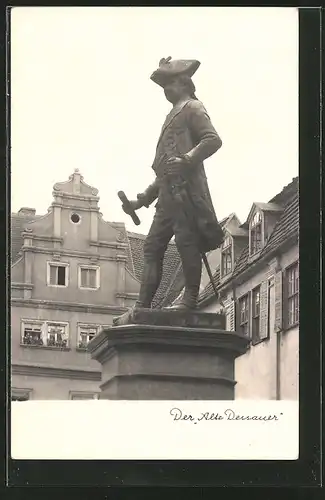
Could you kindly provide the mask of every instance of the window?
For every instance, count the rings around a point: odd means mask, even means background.
[[[90,400],[99,399],[99,393],[92,393],[73,391],[74,392],[70,392],[70,400]]]
[[[68,264],[56,263],[48,263],[47,276],[47,284],[50,286],[59,286],[66,287],[68,284]]]
[[[98,332],[99,327],[94,325],[78,325],[78,347],[81,349],[86,349],[88,344],[94,337]]]
[[[73,213],[72,215],[71,213],[70,219],[74,224],[78,224],[80,222],[80,218],[79,214],[75,213]]]
[[[231,237],[227,236],[224,241],[222,245],[222,276],[226,276],[228,274],[232,271],[232,242]]]
[[[68,327],[68,323],[47,321],[29,320],[22,320],[22,339],[21,341],[22,345],[37,346],[49,347],[66,348],[68,347],[69,340]]]
[[[32,389],[24,389],[12,388],[11,391],[11,401],[27,401],[30,399],[30,395],[32,391]]]
[[[82,288],[91,289],[95,289],[99,288],[99,267],[93,266],[80,266],[79,269],[79,287]]]
[[[46,325],[46,336],[47,346],[65,348],[68,344],[68,340],[66,324],[48,322]]]
[[[250,254],[253,255],[259,251],[262,247],[262,217],[260,213],[261,212],[256,212],[253,218],[251,223],[250,234]]]
[[[260,333],[260,287],[256,287],[252,292],[252,339],[255,343],[258,339],[259,341]]]
[[[43,323],[41,322],[35,322],[27,323],[23,322],[22,342],[23,344],[32,345],[43,345],[42,330]]]
[[[299,264],[297,263],[288,268],[285,272],[286,302],[286,318],[287,328],[295,325],[299,323]]]
[[[248,336],[249,334],[249,296],[248,294],[243,297],[239,299],[239,332]]]

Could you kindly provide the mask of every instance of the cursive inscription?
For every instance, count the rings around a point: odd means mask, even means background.
[[[280,417],[284,413],[263,415],[252,414],[244,415],[237,413],[232,409],[228,408],[222,412],[212,413],[214,412],[204,412],[199,415],[195,416],[191,414],[184,413],[181,409],[175,407],[170,410],[170,414],[173,418],[174,421],[189,421],[195,423],[203,421],[218,421],[222,420],[231,421],[262,421],[266,422],[271,421],[278,421]]]
[[[193,421],[197,420],[191,415],[184,414],[179,408],[173,408],[170,412],[170,413],[174,418],[174,420],[187,420]]]

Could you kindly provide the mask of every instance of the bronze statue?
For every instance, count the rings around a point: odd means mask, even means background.
[[[205,108],[195,95],[195,87],[191,78],[201,64],[197,60],[174,60],[170,58],[160,60],[159,67],[151,76],[151,80],[162,87],[166,98],[173,106],[165,121],[159,138],[154,161],[152,167],[156,176],[154,182],[142,193],[137,195],[137,200],[129,201],[122,206],[125,212],[134,216],[134,212],[144,206],[148,207],[157,199],[155,216],[144,245],[144,264],[143,275],[138,299],[135,308],[150,308],[153,299],[161,280],[164,254],[169,243],[174,234],[177,248],[180,255],[184,275],[185,289],[181,303],[165,309],[181,309],[190,310],[196,307],[202,271],[202,257],[207,252],[220,246],[223,240],[223,232],[218,222],[213,206],[207,182],[203,161],[217,151],[222,146],[222,141],[213,126]]]

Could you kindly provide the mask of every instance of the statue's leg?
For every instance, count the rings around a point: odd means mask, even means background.
[[[183,297],[178,305],[172,306],[172,309],[180,309],[185,308],[192,309],[196,308],[200,285],[202,269],[202,260],[198,245],[197,234],[190,223],[185,220],[176,220],[174,224],[175,239],[178,251],[180,255],[181,259],[184,276],[185,286]]]
[[[138,299],[135,305],[137,307],[141,307],[150,308],[152,301],[161,281],[164,255],[169,242],[173,235],[173,221],[165,215],[162,209],[157,209],[150,229],[144,244],[144,264],[141,285]]]

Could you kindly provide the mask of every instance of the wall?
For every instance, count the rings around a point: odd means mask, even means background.
[[[235,389],[235,399],[242,399],[298,399],[299,377],[299,328],[293,328],[285,332],[278,333],[274,331],[275,317],[275,289],[274,284],[269,291],[270,308],[269,321],[269,338],[262,341],[256,345],[251,345],[248,352],[237,358],[235,362],[235,378],[237,382]],[[267,266],[236,288],[236,298],[246,294],[266,279],[269,269]],[[299,257],[299,249],[296,245],[280,256],[279,263],[282,270],[297,261]],[[221,307],[219,303],[213,302],[204,307],[204,312],[216,313],[220,311]],[[277,360],[277,350],[279,355]],[[278,350],[277,343],[280,345]]]
[[[13,302],[11,309],[11,349],[13,369],[12,380],[12,387],[33,389],[32,398],[59,399],[68,399],[69,390],[98,392],[101,367],[86,350],[78,348],[78,323],[102,326],[112,325],[113,317],[123,311],[124,306],[133,304],[139,289],[139,282],[126,269],[126,246],[123,237],[124,224],[117,229],[102,219],[98,206],[97,190],[82,182],[82,178],[76,170],[68,182],[58,183],[53,188],[54,201],[47,214],[32,221],[26,222],[25,247],[22,258],[12,269],[12,297],[21,300],[17,303]],[[21,345],[22,331],[22,320],[35,320],[67,322],[69,331],[69,344],[67,348]],[[59,287],[47,285],[48,262],[68,264],[68,287]],[[100,284],[99,289],[81,289],[78,282],[80,265],[99,266]],[[70,218],[72,213],[77,213],[81,217],[79,223],[73,223]],[[35,307],[24,307],[24,298],[36,302]],[[27,289],[22,289],[21,284],[25,282],[33,284]],[[55,308],[46,307],[46,302],[51,302]],[[105,308],[113,305],[113,310]]]
[[[281,334],[280,363],[280,395],[281,399],[299,399],[299,331],[297,327],[295,327]]]
[[[274,331],[275,315],[275,290],[273,285],[270,289],[270,309],[269,324],[270,338],[250,347],[248,352],[236,359],[235,366],[235,375],[237,382],[235,393],[236,399],[246,398],[253,399],[298,399],[298,373],[299,369],[298,362],[299,340],[298,328],[285,332],[278,333]],[[261,283],[269,269],[266,267],[254,276],[250,280],[238,287],[236,291],[237,297],[243,295]],[[292,248],[280,256],[279,263],[282,270],[298,260],[299,254],[298,246]],[[277,342],[280,342],[279,359],[277,359]]]
[[[52,367],[83,369],[89,369],[100,370],[100,364],[96,361],[91,359],[90,354],[86,351],[77,351],[78,332],[77,325],[80,323],[104,325],[112,325],[113,315],[107,314],[67,311],[56,309],[33,308],[13,307],[11,315],[11,337],[12,363],[19,363],[19,362],[45,365]],[[28,319],[69,322],[69,334],[70,346],[69,350],[62,350],[57,348],[26,346],[21,346],[21,319]]]
[[[20,375],[14,375],[12,378],[12,387],[19,389],[33,389],[30,393],[29,399],[34,400],[47,400],[51,399],[64,400],[70,399],[70,391],[96,393],[100,392],[99,386],[100,382],[96,381],[80,380],[75,380],[66,378],[44,377],[30,375],[26,376]]]
[[[69,264],[69,283],[67,287],[47,286],[47,262],[54,262],[60,264],[60,261],[54,261],[51,254],[34,253],[33,256],[33,281],[34,287],[32,293],[32,298],[45,300],[73,302],[88,304],[102,304],[104,305],[115,304],[116,285],[117,277],[117,263],[113,261],[101,260],[97,262],[91,262],[89,258],[73,257],[62,255],[61,262]],[[100,287],[94,290],[82,289],[78,286],[78,265],[95,265],[100,267]]]

